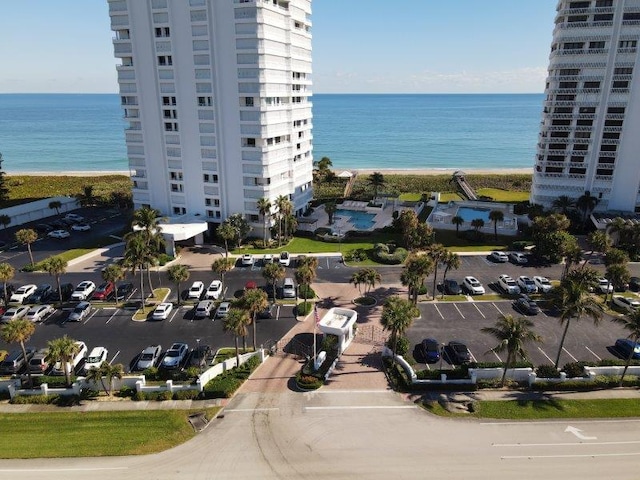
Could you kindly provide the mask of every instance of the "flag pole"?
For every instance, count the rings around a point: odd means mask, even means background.
[[[315,363],[317,359],[317,349],[316,332],[316,328],[319,321],[319,318],[317,308],[317,304],[314,304],[314,319],[313,340],[313,346],[314,368],[315,371]]]

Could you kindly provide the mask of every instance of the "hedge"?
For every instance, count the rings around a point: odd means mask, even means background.
[[[299,298],[308,299],[312,299],[316,297],[316,293],[315,292],[309,285],[304,284],[299,286],[298,291],[298,296]]]
[[[240,366],[227,371],[217,376],[207,383],[204,388],[203,395],[205,399],[218,398],[230,398],[233,394],[251,374],[260,363],[260,359],[256,355]]]

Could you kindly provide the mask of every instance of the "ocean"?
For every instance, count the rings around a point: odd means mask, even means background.
[[[313,99],[313,126],[314,160],[329,156],[335,169],[482,169],[531,168],[533,164],[544,95],[538,94],[314,94]],[[128,171],[124,138],[124,122],[118,94],[0,94],[0,152],[3,156],[3,169],[8,172]]]

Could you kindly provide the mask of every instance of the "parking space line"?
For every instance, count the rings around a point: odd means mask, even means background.
[[[85,322],[82,323],[85,324],[91,319],[98,313],[98,312],[97,308],[85,321]]]
[[[473,305],[477,310],[483,318],[487,318],[486,317],[482,312],[477,305],[478,304],[473,303]]]
[[[579,360],[571,354],[567,349],[563,347],[564,348],[562,348],[564,352],[572,358],[574,362],[576,362]]]
[[[504,314],[497,305],[493,302],[491,304],[493,305],[500,314],[504,315]]]
[[[113,362],[119,354],[121,352],[118,350],[113,357],[109,363],[109,364],[113,364]]]
[[[553,363],[553,361],[545,352],[541,347],[537,347],[540,352],[546,357],[549,362]]]
[[[596,357],[598,361],[600,361],[602,360],[601,357],[600,357],[593,351],[587,346],[585,344],[585,348],[592,354]]]
[[[327,268],[330,269],[330,266],[329,257],[326,257]]]
[[[222,299],[224,300],[228,287],[225,286],[222,293]]]
[[[119,309],[116,309],[116,310],[109,318],[105,323],[106,324],[107,324],[119,313]]]
[[[467,319],[466,318],[462,313],[456,304],[454,302],[454,306],[459,313],[463,319]]]
[[[474,363],[478,363],[476,358],[470,350],[469,351],[470,355]]]
[[[433,306],[434,306],[436,310],[443,320],[445,319],[445,318],[440,311],[437,305],[434,304]]]
[[[279,305],[277,306],[276,315],[276,321],[279,320],[280,310],[281,306]]]
[[[175,308],[174,313],[169,320],[170,324],[174,318],[180,310],[181,309],[176,309]]]
[[[502,362],[502,359],[500,357],[495,351],[491,350],[491,351],[495,356],[498,360],[498,361]]]

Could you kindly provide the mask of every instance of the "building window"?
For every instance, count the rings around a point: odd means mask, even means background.
[[[208,106],[212,106],[212,97],[208,96],[199,96],[198,99],[198,106],[203,107]]]
[[[591,41],[593,42],[589,42],[589,49],[604,49],[605,47],[605,42],[603,41]]]
[[[172,58],[171,54],[166,56],[159,56],[157,57],[158,65],[161,66],[172,66]]]
[[[182,207],[173,207],[173,211],[174,215],[182,215],[186,214],[186,208]]]
[[[579,50],[583,48],[584,44],[583,42],[568,42],[564,43],[563,48],[565,50]]]
[[[613,5],[613,0],[597,0],[596,3],[596,8],[601,8],[612,7]]]
[[[618,67],[614,69],[614,74],[617,75],[632,75],[633,73],[633,68],[631,67]]]
[[[163,115],[165,119],[177,119],[177,110],[174,110],[166,109],[164,110],[163,111]]]
[[[612,88],[617,89],[627,89],[629,86],[629,82],[627,81],[614,81],[613,84]]]
[[[183,192],[183,185],[181,184],[171,183],[171,191],[174,192]]]
[[[218,175],[216,174],[203,174],[203,181],[206,183],[218,183]]]
[[[255,147],[256,145],[256,139],[254,138],[244,138],[242,144],[243,142],[242,146],[245,147]]]
[[[600,88],[600,82],[598,81],[588,81],[584,82],[584,88],[587,89],[596,89]]]
[[[174,96],[168,97],[170,96],[163,96],[162,99],[163,105],[168,106],[175,106],[176,104],[176,97]]]
[[[619,42],[619,48],[636,48],[637,44],[637,41],[635,40],[622,40],[620,41]]]
[[[254,105],[254,98],[252,97],[245,97],[245,106],[249,107],[253,107]]]
[[[170,175],[171,180],[177,181],[181,181],[183,180],[183,176],[182,172],[178,171],[172,171],[171,170]]]
[[[205,206],[211,206],[212,202],[213,201],[209,198],[205,198]]]
[[[155,30],[155,34],[156,38],[162,38],[169,37],[170,35],[170,28],[168,27],[156,27]]]
[[[176,122],[165,122],[164,125],[165,131],[178,131],[178,123]]]
[[[258,222],[259,220],[259,216],[254,214],[250,214],[252,215],[249,215],[249,221],[252,222]]]

